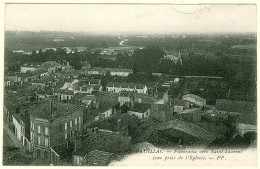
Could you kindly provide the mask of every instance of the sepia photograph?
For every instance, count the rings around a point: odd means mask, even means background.
[[[4,35],[3,54],[4,62],[1,67],[3,72],[3,107],[2,162],[2,166],[228,166],[232,165],[245,166],[257,166],[257,4],[189,4],[107,3],[4,3]]]

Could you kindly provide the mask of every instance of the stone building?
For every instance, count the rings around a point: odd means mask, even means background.
[[[76,136],[82,132],[83,126],[82,128],[83,122],[83,112],[82,108],[74,105],[60,102],[55,102],[51,101],[46,101],[37,106],[33,108],[29,109],[30,117],[30,133],[31,143],[33,147],[33,157],[37,159],[41,159],[46,161],[54,165],[58,165],[60,156],[53,148],[53,147],[65,144],[70,141],[73,141]]]

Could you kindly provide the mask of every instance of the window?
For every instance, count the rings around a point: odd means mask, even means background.
[[[72,121],[70,121],[70,127],[72,127]]]
[[[37,140],[39,146],[41,143],[41,141],[40,137],[37,137]]]
[[[41,130],[41,126],[38,126],[38,132],[39,134]]]
[[[34,132],[34,123],[32,123],[32,128]]]
[[[45,144],[45,139],[43,138],[41,138],[41,145],[44,146]]]
[[[73,137],[73,131],[70,131],[70,137]]]
[[[44,153],[44,159],[47,160],[48,158],[48,154],[46,150]]]
[[[40,150],[38,148],[37,153],[37,157],[40,158]]]
[[[48,135],[48,127],[45,127],[45,135]]]
[[[31,129],[33,125],[32,121],[31,120],[30,123]]]
[[[65,139],[67,139],[67,133],[65,133]]]
[[[45,146],[48,147],[49,146],[48,142],[49,144],[48,139],[49,138],[45,138]]]
[[[63,138],[63,136],[61,135],[59,136],[58,137],[58,142],[60,142],[64,141]]]
[[[80,125],[80,116],[78,118],[79,120],[78,121]]]
[[[65,130],[67,130],[67,123],[65,123]]]
[[[62,132],[63,130],[62,124],[60,124],[59,127],[59,132]]]
[[[75,120],[75,125],[77,125],[77,117]]]

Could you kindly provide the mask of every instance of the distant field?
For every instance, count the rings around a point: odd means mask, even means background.
[[[10,50],[21,50],[28,51],[37,50],[50,47],[82,47],[95,48],[102,47],[115,46],[119,46],[120,39],[119,39],[115,36],[97,36],[91,35],[61,36],[39,35],[38,34],[34,35],[15,35],[11,34],[11,35],[7,34],[5,37],[5,49]],[[52,41],[55,39],[62,39],[65,41],[56,41],[58,42]]]

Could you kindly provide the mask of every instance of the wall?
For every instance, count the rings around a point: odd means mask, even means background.
[[[15,129],[15,134],[17,138],[21,141],[22,141],[21,138],[21,127],[20,123],[16,120],[17,119],[13,117],[13,122]]]
[[[128,111],[127,114],[131,115],[135,115],[136,116],[140,119],[144,119],[149,117],[150,115],[150,109],[149,109],[143,113],[131,111]]]
[[[73,165],[78,166],[81,164],[84,159],[82,156],[78,155],[73,155]]]
[[[174,105],[174,112],[177,113],[178,113],[184,110],[185,108],[185,106],[182,106]]]
[[[54,120],[51,126],[51,146],[56,146],[67,142],[68,139],[73,139],[76,133],[75,129],[76,130],[78,130],[80,134],[81,133],[83,128],[83,111],[77,110],[79,111],[74,112],[74,113],[64,117],[57,119]],[[77,124],[75,123],[75,119],[77,119]],[[70,123],[72,123],[72,127],[71,128]],[[65,123],[67,124],[66,126],[65,128]]]
[[[136,91],[138,93],[142,93],[147,94],[147,88],[141,89],[127,88],[112,87],[105,87],[107,88],[107,92],[108,91],[116,93],[119,93],[121,91]]]
[[[245,133],[250,132],[257,132],[257,125],[244,124],[240,123],[238,125],[238,131],[240,136],[243,136]]]
[[[129,75],[131,73],[127,72],[110,72],[111,76],[117,76],[115,75],[125,77]]]
[[[28,71],[33,71],[31,72],[38,70],[38,68],[30,67],[21,67],[21,73],[26,73]]]
[[[199,100],[191,97],[186,97],[182,99],[185,100],[186,100],[191,102],[195,104],[195,105],[202,106],[202,107],[206,105],[206,101]]]

